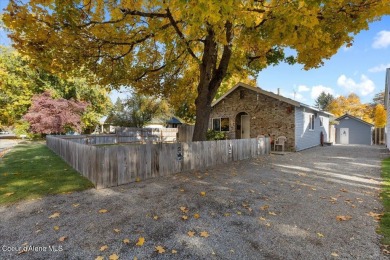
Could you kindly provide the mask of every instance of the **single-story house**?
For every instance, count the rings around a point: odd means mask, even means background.
[[[288,137],[285,146],[286,150],[294,151],[298,151],[320,145],[321,143],[320,137],[322,132],[324,142],[329,141],[329,119],[332,114],[317,109],[299,102],[265,90],[242,83],[239,83],[231,89],[212,104],[212,112],[210,117],[209,128],[219,131],[224,131],[229,139],[254,138],[260,135],[268,135],[274,140],[280,136]]]
[[[388,136],[390,132],[390,99],[389,101],[390,95],[390,68],[387,68],[386,70],[385,85],[385,91],[384,96],[385,94],[384,100],[385,98],[384,102],[386,111],[386,117],[387,119],[385,129],[386,143],[387,149],[389,149],[390,151],[390,137],[388,137]]]
[[[372,132],[374,129],[374,125],[356,117],[352,116],[347,113],[335,119],[339,123],[335,125],[336,131],[336,144],[357,144],[372,145]]]
[[[180,125],[182,125],[182,123],[180,119],[177,117],[173,116],[167,119],[156,117],[157,118],[152,118],[150,122],[149,122],[143,127],[146,128],[176,128]]]

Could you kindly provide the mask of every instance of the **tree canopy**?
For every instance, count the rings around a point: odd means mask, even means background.
[[[182,98],[189,108],[192,104],[188,96],[195,95],[196,121],[193,140],[205,140],[211,108],[211,104],[224,78],[230,75],[249,75],[256,76],[259,71],[268,66],[283,61],[303,64],[305,69],[316,68],[337,52],[340,46],[352,44],[354,34],[368,27],[368,23],[378,19],[383,15],[390,13],[389,1],[367,0],[337,0],[331,1],[295,0],[246,1],[232,0],[223,1],[209,0],[188,1],[178,0],[163,1],[159,0],[144,1],[140,0],[31,0],[26,3],[12,0],[5,11],[3,19],[6,25],[10,29],[15,48],[32,57],[33,61],[66,77],[76,66],[95,73],[100,84],[117,88],[124,85],[131,86],[145,94],[163,95],[179,102]],[[294,56],[285,57],[284,50],[289,47],[297,52]]]
[[[330,103],[334,100],[334,96],[332,94],[328,93],[326,93],[323,91],[317,98],[315,101],[315,106],[319,108],[320,110],[329,111],[329,107]]]

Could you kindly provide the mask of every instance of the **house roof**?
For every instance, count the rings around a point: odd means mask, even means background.
[[[363,120],[351,115],[347,113],[335,119],[337,121],[339,121],[346,118],[347,117],[363,123],[373,127],[374,125]]]
[[[212,104],[212,108],[234,91],[238,88],[241,87],[248,89],[261,94],[274,98],[283,102],[285,102],[292,105],[296,107],[303,107],[308,108],[317,112],[320,112],[326,114],[330,116],[334,115],[328,112],[319,110],[320,109],[305,104],[283,96],[267,91],[264,90],[260,88],[251,86],[247,84],[240,82],[239,82],[222,96],[214,102]]]
[[[172,116],[174,117],[171,117],[168,121],[167,119],[166,123],[171,124],[182,124],[181,120],[179,118]]]

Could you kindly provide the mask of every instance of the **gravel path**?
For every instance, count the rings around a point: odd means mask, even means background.
[[[94,259],[100,255],[106,259],[115,254],[121,259],[148,259],[152,258],[161,259],[388,259],[380,250],[380,237],[375,231],[378,224],[369,212],[380,213],[382,208],[378,197],[380,185],[380,160],[389,156],[384,147],[372,146],[333,146],[315,148],[282,156],[272,155],[253,160],[232,163],[203,172],[177,174],[103,190],[90,190],[82,192],[47,197],[41,200],[31,201],[0,208],[0,259]],[[23,246],[33,246],[38,252],[30,251],[17,254]],[[146,240],[141,247],[135,244],[141,236]],[[159,245],[166,251],[160,254],[154,250]],[[343,216],[344,221],[337,220],[337,216]],[[104,208],[107,213],[98,213]],[[49,217],[58,212],[58,217]],[[194,232],[193,236],[189,236],[188,231]],[[58,241],[62,237],[66,237],[65,241]],[[181,216],[188,216],[186,221]]]

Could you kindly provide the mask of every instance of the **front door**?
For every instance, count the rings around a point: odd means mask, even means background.
[[[340,144],[349,144],[349,128],[340,128]]]
[[[249,139],[250,137],[250,120],[249,115],[241,115],[241,139]]]

